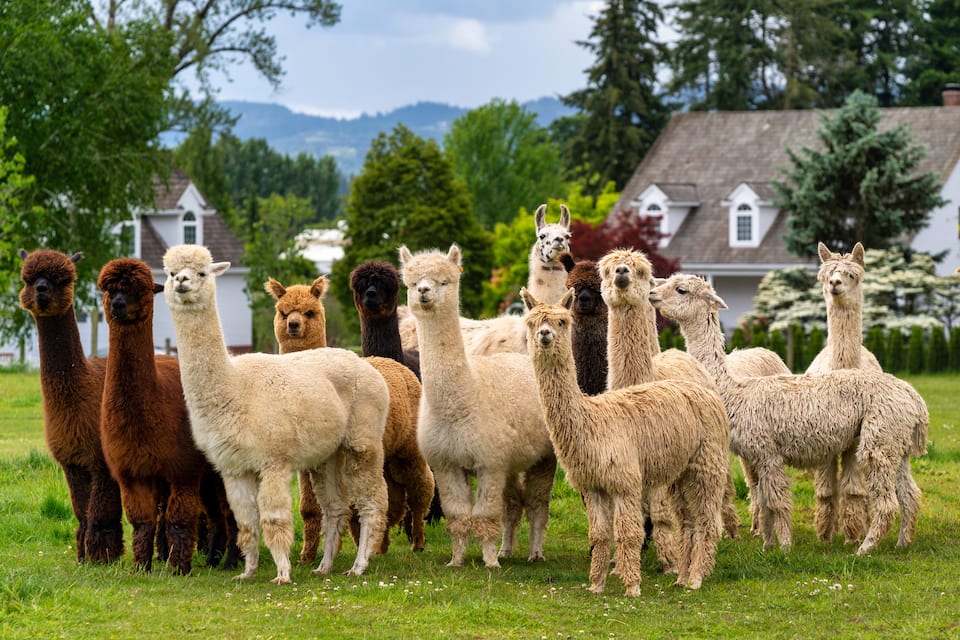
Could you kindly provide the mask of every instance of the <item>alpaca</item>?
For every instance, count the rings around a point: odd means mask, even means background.
[[[757,485],[755,489],[765,550],[778,542],[783,549],[792,544],[790,484],[783,465],[816,469],[855,445],[856,463],[865,475],[872,518],[868,532],[857,550],[858,556],[870,552],[891,526],[899,503],[901,522],[897,547],[913,541],[921,494],[910,473],[910,457],[925,454],[929,414],[922,397],[908,384],[891,375],[869,371],[842,369],[818,375],[785,375],[742,379],[732,374],[724,356],[724,338],[717,311],[727,307],[708,283],[696,276],[676,274],[650,291],[650,301],[666,316],[678,322],[690,350],[714,375],[731,422],[730,449],[747,461],[756,474]]]
[[[462,566],[470,532],[480,541],[485,566],[499,568],[495,539],[499,529],[503,537],[499,557],[511,556],[523,501],[530,524],[529,561],[541,561],[556,461],[540,408],[532,399],[538,394],[529,357],[516,353],[500,353],[487,356],[467,355],[458,317],[462,254],[460,248],[454,243],[446,254],[435,250],[412,254],[405,245],[399,248],[402,280],[408,291],[409,306],[415,317],[419,336],[423,386],[418,427],[418,442],[435,475],[452,544],[452,556],[448,566]],[[476,496],[472,497],[470,475],[476,476]]]
[[[881,372],[882,368],[874,355],[862,345],[862,313],[863,295],[862,284],[865,272],[864,249],[859,241],[849,254],[832,253],[822,242],[817,246],[821,264],[817,277],[822,285],[827,312],[828,342],[807,369],[808,374],[817,375],[836,369],[860,369]],[[855,448],[851,448],[841,456],[840,460],[831,460],[825,467],[816,470],[816,486],[819,492],[816,497],[815,524],[818,538],[825,541],[833,538],[838,529],[838,518],[842,510],[842,520],[846,542],[853,542],[863,538],[869,523],[863,479],[855,464]]]
[[[202,497],[216,499],[216,489],[200,492],[203,482],[219,482],[209,463],[193,443],[188,412],[183,397],[178,361],[174,356],[154,356],[153,325],[154,296],[164,288],[154,283],[150,267],[138,259],[122,258],[109,261],[100,272],[97,286],[103,293],[103,310],[109,326],[109,347],[101,409],[101,436],[104,455],[113,477],[120,483],[123,507],[132,528],[134,564],[143,571],[151,568],[158,523],[163,527],[171,565],[177,573],[190,574],[193,554],[197,546],[198,522],[205,506],[212,537],[216,536],[223,510],[216,502],[204,506]],[[236,528],[228,536],[235,545]],[[209,553],[208,562],[213,563],[216,557]]]
[[[604,591],[612,538],[617,542],[615,571],[625,584],[627,597],[639,595],[641,546],[644,538],[643,509],[645,494],[657,487],[668,487],[680,514],[682,542],[676,584],[696,590],[714,566],[717,542],[722,533],[721,514],[725,478],[728,472],[728,418],[718,395],[707,387],[687,381],[672,380],[625,387],[590,397],[578,389],[572,354],[571,337],[573,290],[556,305],[541,304],[524,289],[520,291],[528,312],[526,316],[530,351],[538,384],[540,401],[556,454],[570,484],[585,494],[592,552],[590,575],[592,593]]]
[[[350,286],[353,293],[354,303],[359,315],[361,330],[361,349],[364,356],[373,355],[392,358],[408,366],[420,380],[419,352],[415,350],[404,350],[401,341],[397,309],[400,286],[399,274],[393,264],[383,261],[368,261],[354,268],[350,275]]]
[[[561,254],[569,251],[571,213],[565,205],[561,205],[561,216],[558,223],[545,224],[546,204],[540,204],[535,213],[536,240],[531,247],[528,259],[529,269],[527,288],[543,300],[558,300],[566,291],[566,268],[558,261]],[[460,318],[461,330],[467,354],[488,355],[501,352],[516,353],[525,353],[527,344],[525,329],[521,317],[514,315],[506,315],[482,320]],[[405,308],[400,321],[401,338],[404,349],[418,349],[417,323]]]
[[[385,530],[376,551],[386,553],[390,543],[389,530],[403,518],[409,508],[413,516],[411,526],[412,550],[421,551],[425,548],[424,518],[434,493],[433,475],[417,446],[417,419],[420,396],[420,384],[415,375],[404,365],[390,358],[370,356],[364,358],[383,376],[389,390],[390,400],[383,439],[384,459],[383,473],[387,484],[388,504]],[[327,283],[322,275],[310,285],[292,285],[286,287],[271,277],[264,287],[276,300],[275,335],[282,354],[309,349],[326,347],[325,314],[322,299]],[[301,563],[312,563],[315,558],[321,529],[321,511],[309,479],[300,473],[301,513],[304,524],[304,544],[301,554]],[[313,320],[291,337],[289,319],[299,316]],[[359,536],[359,522],[355,516],[350,522],[355,541]]]
[[[164,293],[173,318],[183,386],[195,442],[221,474],[239,529],[238,542],[246,564],[239,578],[253,577],[259,562],[260,527],[278,570],[273,583],[290,583],[289,551],[293,538],[291,483],[293,472],[308,469],[324,515],[323,557],[315,573],[330,573],[353,507],[359,514],[361,530],[355,561],[347,575],[362,575],[384,528],[387,494],[383,473],[383,434],[390,394],[381,375],[367,362],[348,350],[328,348],[279,355],[258,353],[229,356],[216,303],[216,278],[229,269],[229,262],[214,263],[208,248],[196,245],[179,245],[168,248],[163,260],[166,277]]]
[[[570,253],[565,253],[560,256],[560,260],[567,272],[566,287],[574,289],[574,301],[572,309],[573,323],[571,330],[572,347],[578,382],[581,391],[589,395],[596,395],[606,390],[607,378],[607,307],[601,296],[599,271],[595,262],[587,260],[575,261]]]
[[[77,561],[110,562],[120,558],[124,552],[120,487],[111,475],[102,451],[100,431],[100,408],[106,363],[102,358],[88,358],[84,356],[74,308],[75,263],[84,257],[82,252],[69,256],[53,250],[39,249],[29,253],[22,249],[18,253],[22,260],[21,279],[24,285],[19,294],[20,306],[33,315],[37,328],[45,440],[52,457],[62,468],[68,486],[73,512],[78,522],[75,538]]]

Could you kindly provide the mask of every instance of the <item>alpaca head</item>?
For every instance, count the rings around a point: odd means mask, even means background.
[[[229,262],[213,262],[211,253],[204,246],[189,244],[181,244],[169,248],[164,255],[163,261],[166,278],[164,288],[165,300],[172,311],[197,311],[205,309],[216,304],[216,287],[215,278],[225,273],[230,266]]]
[[[570,330],[573,320],[571,312],[574,298],[574,291],[569,288],[557,305],[538,302],[524,287],[520,291],[520,295],[527,310],[524,319],[527,331],[528,351],[533,354],[547,355],[552,354],[560,356],[567,354],[571,348]]]
[[[275,306],[274,329],[276,339],[283,347],[284,352],[293,351],[326,346],[325,323],[325,310],[321,299],[327,289],[328,282],[325,276],[319,276],[309,285],[299,284],[286,287],[271,277],[264,285],[265,289],[276,301]]]
[[[543,263],[556,262],[560,254],[569,251],[569,243],[571,236],[569,229],[571,220],[570,210],[564,205],[560,205],[561,215],[559,223],[545,224],[546,204],[541,204],[535,212],[535,221],[537,237],[534,250],[536,254]]]
[[[384,261],[368,261],[357,266],[350,274],[350,284],[356,309],[362,318],[375,319],[388,318],[396,313],[400,282],[398,272],[392,264]]]
[[[652,285],[652,264],[643,252],[630,249],[616,249],[607,253],[598,263],[601,282],[601,295],[609,308],[640,307],[647,305],[648,294]]]
[[[864,249],[862,244],[858,242],[849,254],[832,253],[822,241],[818,246],[818,250],[821,263],[817,278],[822,284],[824,296],[828,303],[843,306],[857,306],[861,304],[863,296],[861,287],[865,272]]]
[[[681,325],[700,322],[709,315],[728,308],[726,304],[714,291],[711,285],[699,276],[684,274],[675,274],[664,280],[659,280],[649,295],[650,302],[663,316],[675,321]]]
[[[20,305],[35,317],[60,316],[72,311],[74,299],[74,285],[76,278],[75,263],[84,257],[82,253],[76,253],[72,257],[56,251],[45,249],[39,249],[29,253],[20,248],[19,255],[24,261],[21,270],[21,280],[25,284],[19,295]]]
[[[592,316],[606,316],[606,304],[603,300],[601,293],[601,281],[598,268],[595,262],[588,260],[575,261],[570,253],[565,253],[560,256],[560,260],[568,274],[565,285],[569,289],[574,289],[574,302],[572,310],[575,317]]]
[[[440,309],[448,310],[453,309],[458,312],[459,306],[459,285],[462,269],[462,255],[459,245],[452,244],[447,254],[436,250],[430,250],[412,254],[404,244],[399,250],[402,280],[408,291],[408,305],[412,313],[417,317],[423,317],[434,314]]]
[[[120,258],[108,262],[101,270],[98,280],[98,287],[103,293],[103,307],[106,318],[111,325],[115,323],[128,324],[143,322],[152,322],[155,293],[163,292],[163,286],[154,282],[151,269],[144,261],[130,258]]]

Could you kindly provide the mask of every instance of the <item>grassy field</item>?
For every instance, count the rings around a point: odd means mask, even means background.
[[[527,564],[525,529],[521,536],[518,558],[505,561],[501,570],[484,569],[478,546],[471,546],[465,568],[447,568],[450,545],[441,525],[428,527],[427,551],[414,555],[398,533],[388,554],[373,559],[366,575],[358,578],[340,575],[351,565],[355,547],[347,537],[332,576],[315,576],[310,567],[294,566],[292,586],[271,585],[275,567],[265,549],[256,578],[236,582],[231,571],[204,568],[199,557],[191,577],[178,577],[161,567],[146,575],[134,572],[129,555],[113,566],[77,566],[72,545],[75,525],[62,473],[49,457],[43,441],[39,381],[34,373],[0,373],[0,638],[280,638],[303,637],[402,638],[944,638],[960,636],[960,505],[957,484],[960,467],[960,378],[947,376],[909,378],[929,403],[931,415],[929,455],[914,461],[914,477],[924,492],[916,543],[906,549],[895,549],[896,533],[892,530],[872,554],[858,559],[840,537],[828,545],[817,542],[812,530],[813,496],[810,474],[794,473],[794,549],[764,553],[747,529],[747,504],[742,493],[737,502],[744,523],[739,540],[722,539],[716,568],[698,592],[673,587],[671,577],[657,573],[654,554],[646,553],[641,596],[624,599],[620,580],[611,577],[604,596],[587,592],[588,552],[585,514],[578,495],[559,477],[555,487],[543,564]],[[292,555],[299,554],[299,528]]]

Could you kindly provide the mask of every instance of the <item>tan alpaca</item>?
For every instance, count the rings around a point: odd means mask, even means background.
[[[461,249],[454,243],[446,254],[436,250],[413,254],[404,246],[399,247],[402,280],[408,291],[408,303],[417,323],[423,391],[418,427],[419,444],[434,474],[453,548],[449,567],[462,565],[471,532],[481,543],[484,563],[489,567],[499,567],[496,538],[501,533],[500,557],[510,557],[522,507],[526,508],[530,526],[529,561],[544,560],[543,545],[549,510],[549,502],[557,463],[537,399],[537,388],[529,356],[517,353],[500,353],[486,356],[466,354],[458,316],[461,267]],[[476,492],[473,496],[470,476],[476,476]]]
[[[434,489],[433,476],[417,445],[417,421],[421,388],[416,376],[404,365],[394,360],[380,357],[364,357],[383,376],[389,391],[390,399],[383,439],[384,457],[383,474],[387,484],[388,502],[385,531],[376,549],[381,554],[387,552],[390,542],[390,529],[401,521],[409,508],[411,512],[411,542],[413,550],[422,551],[425,546],[424,517],[429,508]],[[325,311],[322,301],[327,285],[326,277],[320,276],[310,285],[284,285],[272,278],[263,286],[275,299],[275,335],[282,353],[326,347],[325,326]],[[310,564],[315,561],[322,527],[322,513],[308,473],[301,472],[299,477],[304,541],[300,558],[301,564]],[[355,540],[359,537],[359,522],[355,516],[351,521],[351,531]]]
[[[717,311],[727,307],[708,283],[696,276],[675,274],[651,291],[650,301],[667,317],[678,322],[689,349],[715,377],[730,420],[730,448],[749,463],[757,477],[756,495],[765,550],[779,541],[781,548],[792,546],[792,500],[785,465],[807,469],[818,468],[855,446],[857,463],[866,478],[872,518],[868,531],[856,554],[868,554],[890,528],[899,504],[901,523],[897,546],[903,546],[913,541],[921,494],[910,473],[910,456],[925,454],[929,415],[922,397],[908,384],[891,375],[867,371],[842,369],[818,375],[785,375],[742,379],[731,374],[724,353],[724,338]]]
[[[696,590],[713,568],[717,543],[722,531],[720,514],[728,469],[728,418],[718,395],[707,386],[679,380],[651,382],[588,396],[578,389],[571,340],[573,289],[556,305],[541,304],[525,290],[520,291],[527,309],[528,348],[533,362],[546,423],[568,482],[585,496],[592,549],[590,577],[592,593],[603,592],[609,563],[611,542],[616,542],[616,570],[625,585],[627,597],[640,594],[640,552],[644,536],[643,521],[645,495],[664,486],[672,495],[680,515],[681,541],[676,584]]]
[[[865,271],[864,246],[858,242],[849,254],[833,253],[822,242],[817,246],[821,264],[817,278],[822,284],[827,313],[827,343],[807,369],[808,374],[817,375],[838,369],[862,369],[882,373],[882,368],[874,355],[862,345],[862,316],[863,294],[862,285]],[[842,519],[845,538],[848,543],[859,541],[866,533],[869,522],[864,483],[855,463],[855,449],[851,448],[841,456],[815,472],[816,503],[815,524],[818,538],[825,541],[833,538],[838,529],[838,517]]]

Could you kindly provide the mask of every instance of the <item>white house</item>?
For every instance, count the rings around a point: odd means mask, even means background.
[[[782,237],[786,232],[786,214],[774,205],[775,194],[770,181],[786,179],[781,170],[790,167],[786,149],[819,148],[820,113],[832,118],[834,111],[691,112],[675,114],[624,188],[611,213],[627,208],[643,216],[660,216],[661,231],[672,234],[660,242],[660,252],[668,258],[680,260],[681,270],[706,276],[731,308],[721,313],[721,320],[728,329],[735,327],[739,317],[752,308],[759,281],[768,271],[799,265],[817,269],[817,255],[801,258],[788,253]],[[928,226],[912,237],[911,248],[933,254],[947,253],[937,270],[940,275],[952,273],[960,264],[960,223],[960,109],[953,98],[960,97],[960,91],[944,93],[944,107],[882,109],[881,131],[902,124],[911,132],[912,144],[925,146],[927,153],[917,169],[920,173],[932,172],[938,174],[945,205],[931,212]]]

